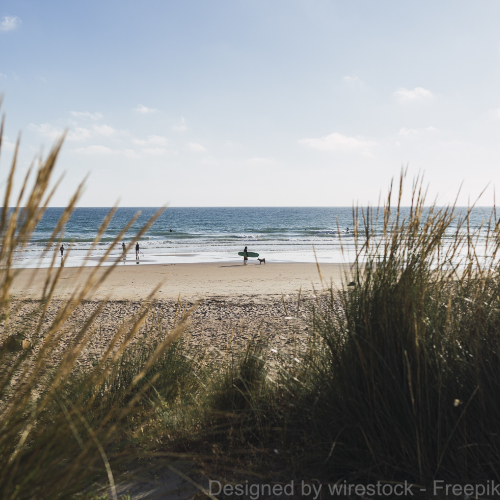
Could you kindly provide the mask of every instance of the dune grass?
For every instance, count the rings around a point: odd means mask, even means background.
[[[83,287],[76,290],[47,325],[46,317],[61,273],[54,253],[63,235],[65,225],[82,192],[79,188],[57,225],[45,253],[54,255],[41,300],[28,316],[14,322],[16,304],[11,303],[9,292],[16,275],[13,255],[29,241],[54,192],[48,188],[62,140],[28,174],[16,199],[12,200],[17,148],[7,182],[5,197],[1,217],[0,284],[0,499],[86,497],[93,482],[106,486],[104,496],[116,499],[115,481],[121,466],[144,456],[185,456],[229,481],[242,475],[259,481],[315,478],[323,482],[406,481],[427,487],[435,479],[461,483],[500,480],[500,430],[499,426],[500,352],[499,228],[495,214],[481,229],[487,236],[486,255],[477,255],[477,230],[471,230],[467,213],[459,218],[454,207],[425,207],[425,194],[418,180],[413,186],[412,209],[403,216],[401,205],[404,175],[397,193],[390,192],[383,209],[353,210],[357,252],[349,287],[318,291],[316,300],[308,304],[310,341],[308,349],[290,356],[272,354],[265,335],[256,335],[242,353],[228,352],[224,361],[212,362],[188,347],[181,337],[191,313],[179,307],[174,327],[169,331],[149,300],[119,327],[107,350],[94,359],[90,367],[79,363],[96,330],[94,323],[105,302],[73,334],[64,355],[55,355],[72,314],[113,269],[111,265],[102,273],[97,272],[133,221],[123,230]],[[114,213],[110,212],[95,240],[96,245]],[[374,232],[377,217],[384,221],[382,235]],[[35,171],[35,180],[29,189],[31,172]],[[144,234],[154,218],[137,235]]]
[[[475,250],[477,233],[469,229],[468,214],[458,221],[454,207],[424,209],[425,198],[416,184],[412,209],[407,219],[400,217],[400,206],[390,207],[390,196],[383,212],[385,232],[382,237],[372,242],[371,222],[376,215],[369,209],[362,214],[363,239],[360,244],[358,265],[355,269],[356,286],[337,296],[331,294],[328,304],[314,311],[316,330],[323,340],[323,350],[310,367],[306,406],[314,401],[314,408],[302,422],[311,429],[321,427],[321,438],[316,441],[315,460],[308,462],[332,481],[347,477],[408,481],[428,486],[435,479],[457,482],[498,480],[500,454],[498,400],[500,357],[500,321],[498,268],[499,228],[495,220],[489,220],[487,257],[481,261]],[[456,227],[453,238],[446,238],[455,219]]]
[[[41,298],[31,312],[20,319],[16,315],[23,303],[11,303],[10,289],[18,271],[13,267],[15,253],[28,243],[54,193],[54,188],[50,188],[55,163],[62,144],[61,137],[45,160],[38,158],[24,178],[17,197],[12,201],[13,188],[19,145],[18,141],[6,186],[0,223],[0,320],[1,324],[0,355],[0,497],[8,499],[35,498],[69,498],[72,494],[84,491],[95,478],[106,478],[111,498],[116,498],[113,470],[124,458],[123,449],[128,447],[128,458],[135,453],[133,447],[145,439],[135,439],[143,423],[151,419],[151,398],[165,403],[176,399],[181,392],[196,384],[191,360],[184,354],[178,340],[184,329],[190,313],[179,309],[175,327],[169,331],[165,330],[164,319],[154,314],[151,301],[147,301],[138,313],[127,318],[116,332],[107,349],[90,367],[82,365],[79,360],[88,356],[87,347],[96,331],[95,320],[105,306],[105,300],[84,323],[72,328],[69,343],[61,356],[58,352],[63,338],[68,334],[68,321],[77,309],[114,269],[114,265],[102,269],[104,262],[133,223],[134,217],[117,237],[83,285],[74,291],[70,298],[61,305],[52,319],[46,319],[65,263],[56,261],[58,247],[64,234],[64,228],[82,192],[81,185],[64,211],[43,253],[53,256]],[[97,245],[113,215],[113,209],[103,222],[93,246]],[[161,210],[137,233],[137,239],[146,232]],[[140,344],[134,341],[140,332],[142,336]]]
[[[310,307],[311,340],[309,349],[293,362],[284,358],[269,364],[265,340],[255,340],[241,358],[220,375],[194,412],[204,423],[200,433],[180,436],[187,449],[214,449],[219,464],[231,462],[230,470],[251,470],[263,479],[315,478],[331,483],[347,480],[352,482],[401,481],[429,487],[435,479],[460,484],[500,481],[500,419],[498,410],[500,383],[500,305],[498,255],[500,235],[494,212],[481,230],[487,232],[487,252],[480,257],[475,247],[479,229],[471,230],[467,212],[460,217],[454,207],[424,207],[425,195],[418,181],[413,187],[413,206],[404,218],[400,206],[404,181],[403,174],[399,192],[389,194],[384,210],[354,210],[358,258],[346,283],[352,279],[355,285],[341,290],[326,289]],[[384,218],[384,234],[375,236],[373,222],[378,217]],[[395,193],[396,207],[390,203]]]

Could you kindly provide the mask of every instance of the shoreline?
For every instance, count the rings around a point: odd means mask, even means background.
[[[158,299],[176,299],[180,296],[184,299],[199,299],[207,297],[238,297],[263,296],[274,297],[299,292],[307,296],[331,285],[335,288],[341,288],[349,275],[351,264],[320,264],[321,278],[316,263],[275,263],[259,264],[252,261],[246,265],[236,262],[160,264],[117,266],[104,281],[98,289],[88,295],[87,300],[146,300],[157,285],[162,285],[153,298]],[[59,268],[48,269],[44,268],[34,269],[15,269],[16,274],[11,289],[12,299],[40,299],[48,274],[54,278]],[[54,295],[54,299],[68,299],[74,290],[80,288],[91,273],[95,271],[96,267],[69,267],[62,270]],[[97,270],[97,276],[102,276],[109,268],[103,267]]]
[[[207,250],[203,251],[159,252],[155,249],[141,249],[140,264],[145,265],[188,264],[213,264],[230,263],[237,264],[243,262],[239,256],[235,256],[236,252],[218,251]],[[271,263],[278,264],[307,263],[314,264],[318,262],[326,264],[341,264],[346,262],[346,255],[348,260],[355,260],[356,254],[344,248],[344,253],[339,248],[316,248],[316,254],[313,250],[293,251],[289,250],[273,251],[260,251],[260,256],[265,258]],[[65,249],[64,260],[66,268],[94,267],[103,259],[103,249],[88,255],[84,252]],[[13,266],[17,269],[25,269],[48,268],[52,265],[52,260],[54,256],[52,252],[36,257],[21,252],[14,260]],[[123,267],[136,265],[135,252],[132,250],[127,253],[125,259],[123,253],[114,251],[102,262],[102,266],[109,266],[118,263]],[[59,250],[55,254],[55,264],[59,267],[61,260]]]

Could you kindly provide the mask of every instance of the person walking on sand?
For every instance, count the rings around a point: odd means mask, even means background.
[[[244,251],[244,265],[246,265],[248,260],[248,255],[247,246],[245,246]]]
[[[63,258],[64,250],[64,245],[62,244],[60,248],[61,258]]]
[[[140,247],[138,242],[137,242],[135,247],[136,255],[136,260],[139,260],[139,255]]]

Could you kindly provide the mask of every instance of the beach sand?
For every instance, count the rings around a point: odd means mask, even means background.
[[[310,316],[312,308],[322,301],[321,294],[331,285],[339,289],[351,276],[344,274],[349,271],[349,266],[326,264],[321,266],[321,278],[316,264],[285,263],[260,265],[252,262],[246,266],[236,263],[186,264],[119,266],[111,272],[98,290],[92,292],[78,307],[62,327],[63,334],[51,355],[48,366],[57,366],[83,324],[102,303],[102,299],[109,299],[91,326],[94,333],[75,363],[82,368],[92,369],[92,359],[101,358],[117,331],[132,315],[139,312],[155,287],[161,285],[150,306],[152,310],[150,317],[163,317],[161,332],[166,332],[176,325],[179,311],[185,311],[195,304],[182,341],[187,352],[201,362],[221,367],[235,356],[243,353],[250,340],[258,338],[265,345],[263,353],[272,366],[278,359],[293,363],[307,348],[312,330]],[[32,330],[28,323],[35,324],[40,314],[30,315],[41,305],[39,301],[49,272],[47,269],[25,269],[18,272],[12,287],[12,312],[11,321],[0,324],[0,330],[5,336],[19,332],[22,338],[30,337],[25,333]],[[131,480],[128,474],[115,475],[119,492],[143,497],[146,490],[154,498],[173,488],[182,488],[179,499],[193,498],[194,492],[191,484],[152,458],[146,465],[142,464]],[[63,304],[96,268],[62,268],[60,279],[44,321],[45,332]],[[146,326],[152,322],[148,319],[147,324],[138,331],[130,347],[148,342]],[[193,472],[188,473],[206,487],[207,480]],[[39,351],[41,344],[37,341],[32,343],[35,351]],[[43,385],[33,391],[33,397],[38,397]],[[101,275],[108,270],[104,268],[96,271]],[[54,278],[56,269],[49,274]]]
[[[350,266],[341,264],[320,264],[322,279],[319,275],[317,265],[309,263],[269,263],[261,265],[252,261],[247,265],[243,266],[241,262],[147,265],[118,265],[106,279],[102,285],[87,298],[94,300],[127,300],[136,301],[146,299],[157,285],[161,285],[155,298],[177,299],[180,294],[183,299],[196,299],[209,297],[244,298],[251,296],[277,297],[283,294],[297,293],[301,287],[303,295],[309,294],[315,289],[319,290],[332,284],[337,288],[341,287]],[[18,299],[40,299],[48,273],[48,269],[24,269],[19,271],[12,288],[12,297]],[[95,268],[63,268],[54,299],[68,299],[75,288],[80,286]],[[101,275],[108,269],[104,267],[97,272]],[[52,277],[58,270],[53,269]]]
[[[308,340],[308,311],[322,291],[332,284],[336,288],[341,287],[348,266],[329,264],[321,266],[321,278],[316,264],[272,264],[211,263],[207,264],[144,265],[116,267],[104,281],[101,287],[92,293],[82,302],[64,327],[67,334],[61,346],[61,355],[78,328],[97,309],[104,298],[109,301],[94,323],[97,333],[90,343],[90,353],[97,356],[104,350],[123,321],[137,312],[156,286],[161,283],[159,291],[155,294],[152,308],[164,318],[166,329],[173,327],[179,301],[188,308],[196,303],[186,334],[192,346],[217,354],[226,351],[229,339],[234,349],[241,350],[255,334],[263,334],[274,347],[282,353],[305,348]],[[45,269],[19,271],[12,287],[13,313],[11,328],[21,324],[38,305],[49,271]],[[64,268],[45,321],[48,326],[60,307],[96,268]],[[106,267],[96,271],[103,274]],[[10,329],[3,334],[15,333]]]

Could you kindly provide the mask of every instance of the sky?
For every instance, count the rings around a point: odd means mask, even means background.
[[[500,181],[500,2],[451,0],[408,2],[397,0],[124,0],[88,0],[83,2],[24,0],[2,0],[0,7],[0,91],[4,93],[5,134],[0,161],[0,181],[5,182],[16,139],[21,134],[18,174],[22,175],[42,149],[44,156],[64,130],[68,131],[55,173],[65,177],[51,205],[64,206],[82,179],[89,175],[80,206],[135,206],[341,206],[376,204],[403,167],[409,168],[404,203],[409,204],[412,178],[423,173],[429,202],[469,204],[484,191],[478,205],[491,205]]]

